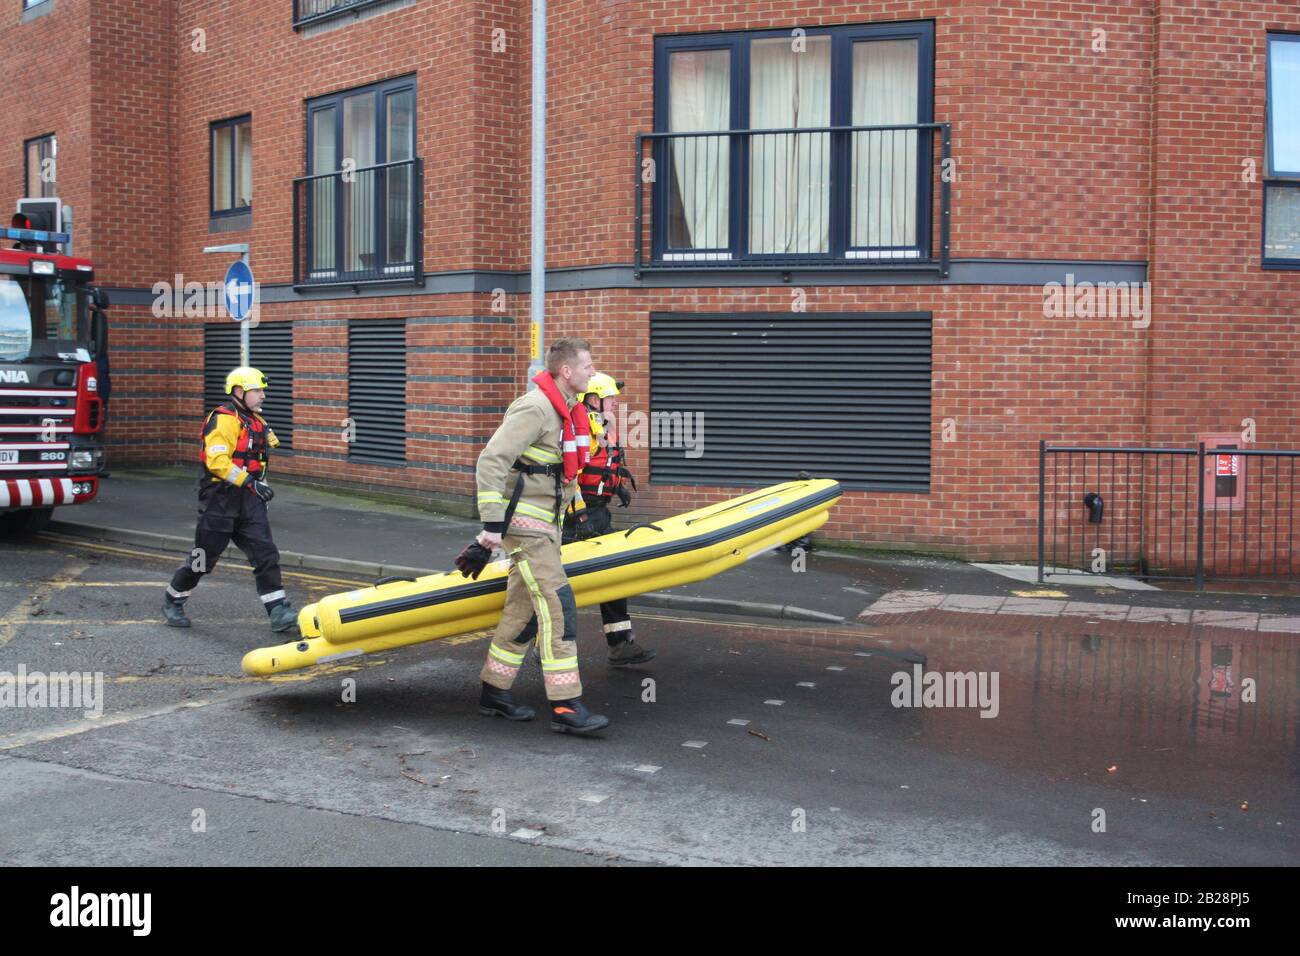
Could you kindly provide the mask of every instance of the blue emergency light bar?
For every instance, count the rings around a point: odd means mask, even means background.
[[[71,240],[71,235],[66,233],[7,228],[3,229],[3,238],[18,241],[57,244],[68,244]]]

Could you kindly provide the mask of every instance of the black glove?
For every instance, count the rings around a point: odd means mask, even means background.
[[[490,561],[492,554],[492,550],[484,547],[476,540],[466,547],[457,556],[454,562],[464,577],[468,577],[476,580]]]
[[[632,499],[630,494],[624,486],[621,483],[617,488],[615,492],[620,502],[620,507],[625,508],[629,506]]]
[[[265,503],[269,503],[272,499],[274,495],[273,489],[266,482],[259,479],[253,479],[249,484],[250,490],[260,498]]]

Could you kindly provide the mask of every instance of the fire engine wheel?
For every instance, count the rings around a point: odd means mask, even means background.
[[[16,537],[34,534],[44,530],[50,521],[54,508],[34,508],[11,511],[0,515],[0,537]]]

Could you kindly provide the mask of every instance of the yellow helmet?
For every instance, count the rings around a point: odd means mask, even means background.
[[[234,369],[226,376],[225,389],[226,394],[232,394],[233,388],[237,386],[242,388],[246,391],[252,389],[266,389],[268,384],[262,372],[254,367],[240,367]]]
[[[607,374],[598,372],[591,375],[588,382],[586,391],[578,395],[578,401],[584,400],[589,395],[594,395],[601,399],[621,394],[623,383],[616,380]]]

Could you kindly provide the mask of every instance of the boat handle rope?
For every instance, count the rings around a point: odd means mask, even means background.
[[[625,532],[625,539],[629,538],[634,531],[645,528],[657,531],[662,532],[662,528],[652,523],[644,523],[633,526]]]
[[[377,580],[373,586],[378,587],[387,584],[399,582],[415,582],[416,579],[408,576],[386,576]]]

